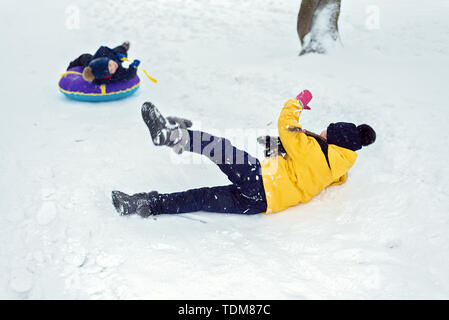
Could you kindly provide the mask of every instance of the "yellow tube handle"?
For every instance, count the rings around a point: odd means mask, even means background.
[[[152,82],[157,83],[158,81],[154,78],[153,78],[150,76],[149,75],[145,69],[139,69],[142,70],[145,74]]]
[[[154,78],[150,76],[146,70],[141,68],[135,67],[136,69],[141,70],[142,70],[149,79],[150,80],[155,83],[159,82]],[[125,61],[130,62],[130,60],[128,58],[124,57],[123,56],[122,61]]]

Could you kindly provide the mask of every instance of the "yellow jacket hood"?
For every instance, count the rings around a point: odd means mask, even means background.
[[[328,156],[330,168],[333,178],[337,179],[346,174],[351,167],[352,167],[355,162],[357,158],[357,153],[351,150],[347,149],[334,145],[328,145]]]

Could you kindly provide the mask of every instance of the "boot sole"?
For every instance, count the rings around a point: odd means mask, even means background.
[[[150,102],[146,102],[142,105],[141,114],[142,112],[142,117],[150,132],[151,137],[154,144],[158,146],[165,145],[167,139],[166,134],[167,136],[167,131],[166,127],[167,123],[165,119],[155,105]]]
[[[126,197],[130,197],[127,195],[119,191],[112,191],[112,200],[113,204],[117,211],[120,215],[129,215],[129,207],[126,205],[126,201],[122,198]]]

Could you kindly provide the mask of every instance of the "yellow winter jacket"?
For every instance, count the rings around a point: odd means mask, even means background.
[[[315,139],[298,130],[292,132],[292,128],[302,129],[298,122],[302,107],[299,101],[292,99],[286,102],[278,120],[278,128],[281,141],[287,153],[284,157],[280,156],[267,158],[261,163],[263,180],[267,201],[267,213],[282,211],[287,208],[308,201],[328,186],[342,184],[347,180],[347,172],[355,162],[357,155],[354,151],[329,144],[328,149],[328,164],[319,144]]]

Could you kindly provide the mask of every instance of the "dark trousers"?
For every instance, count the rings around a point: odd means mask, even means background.
[[[77,67],[79,66],[84,68],[89,64],[92,59],[93,55],[87,53],[81,55],[76,59],[70,62],[70,63],[67,69],[68,70],[72,68]],[[114,52],[123,54],[127,57],[127,49],[121,45],[113,49]]]
[[[247,153],[232,146],[229,140],[223,138],[219,138],[203,132],[188,130],[189,136],[186,151],[194,152],[206,156],[215,163],[228,178],[232,184],[226,186],[208,187],[190,190],[182,192],[166,194],[160,194],[157,206],[159,213],[172,214],[202,211],[224,213],[253,214],[261,213],[266,211],[267,207],[265,192],[261,172],[261,167],[259,161]]]

